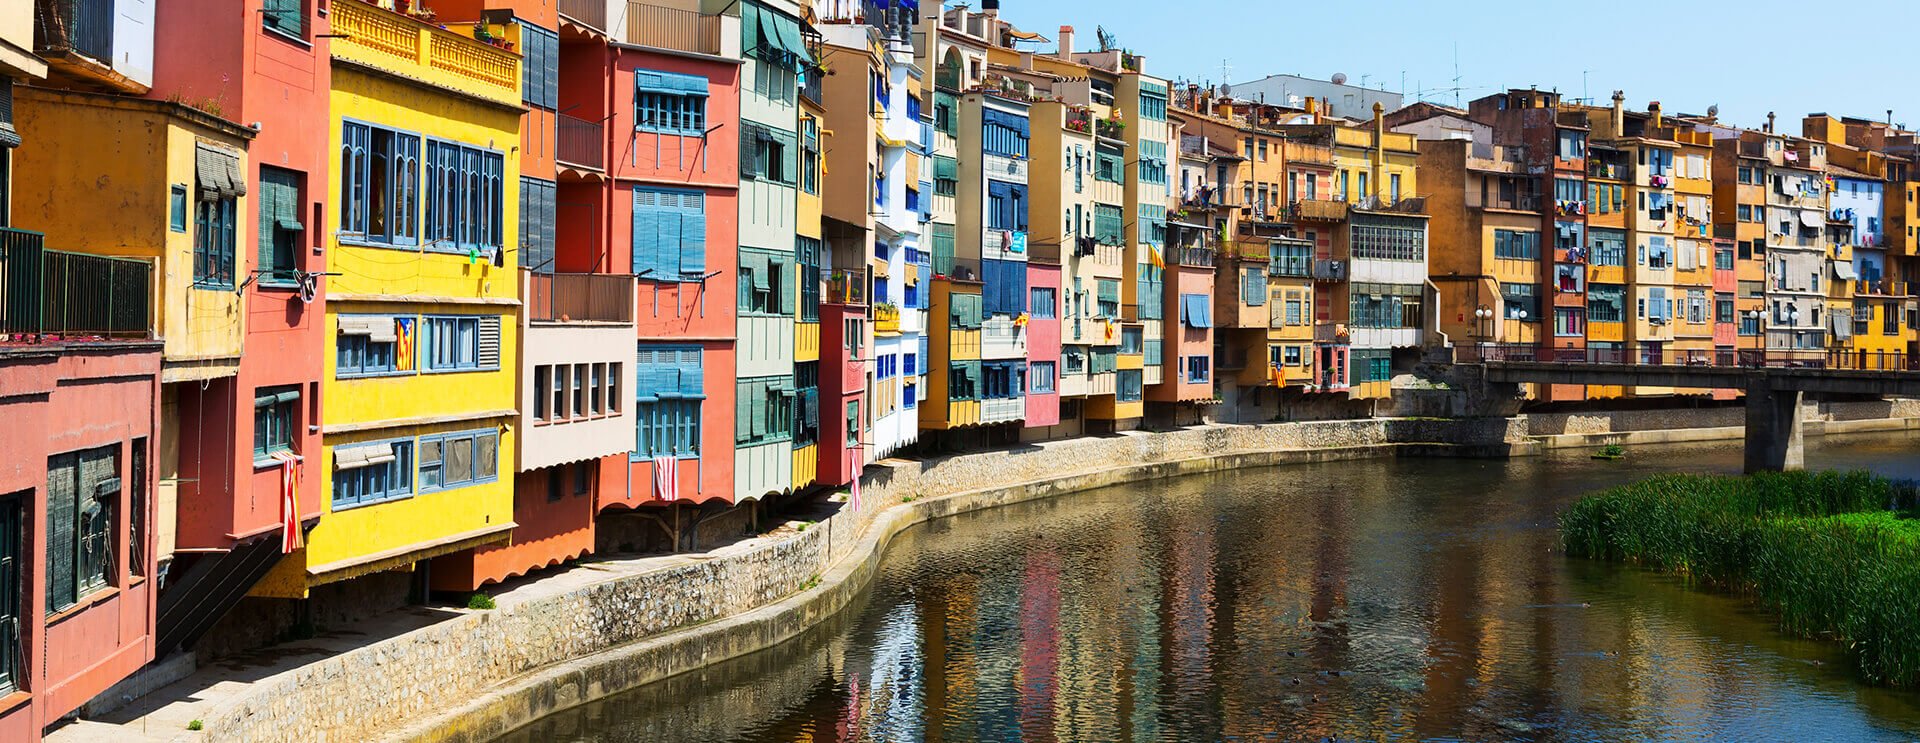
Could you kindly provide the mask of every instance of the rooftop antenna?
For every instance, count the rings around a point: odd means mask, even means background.
[[[1584,105],[1592,105],[1592,99],[1589,97],[1588,82],[1590,70],[1582,70],[1583,85],[1581,98]]]
[[[1453,55],[1454,76],[1453,78],[1454,108],[1461,108],[1460,91],[1461,93],[1461,78],[1459,66],[1458,45],[1457,40],[1454,44]]]
[[[1230,84],[1230,78],[1232,69],[1233,69],[1229,59],[1223,58],[1221,63],[1222,77],[1222,84],[1226,85]]]

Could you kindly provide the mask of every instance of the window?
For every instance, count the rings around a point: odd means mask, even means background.
[[[1096,181],[1120,184],[1124,182],[1124,156],[1119,148],[1103,144],[1097,144],[1095,150],[1095,177]]]
[[[980,380],[981,362],[976,361],[954,363],[950,366],[948,384],[950,401],[970,401],[979,399],[978,385]]]
[[[1122,208],[1118,206],[1096,203],[1094,207],[1094,239],[1098,244],[1112,246],[1122,245],[1124,240]]]
[[[1164,360],[1164,354],[1163,339],[1157,338],[1145,339],[1141,345],[1143,358],[1142,363],[1148,366],[1157,366],[1162,364]]]
[[[1281,365],[1286,366],[1304,366],[1301,346],[1288,346],[1278,347],[1281,352]]]
[[[1140,402],[1143,398],[1143,370],[1122,370],[1117,373],[1116,380],[1116,401],[1121,402]]]
[[[660,456],[690,458],[699,456],[702,407],[704,396],[703,355],[698,346],[643,346],[638,348],[634,381],[636,438],[631,460],[641,461]]]
[[[1087,371],[1088,359],[1088,351],[1082,347],[1068,347],[1063,349],[1062,356],[1063,372],[1069,374],[1083,374]]]
[[[815,238],[800,236],[796,237],[796,255],[798,263],[800,297],[798,310],[799,315],[798,319],[803,322],[818,322],[821,299],[821,242]]]
[[[794,257],[788,255],[756,250],[742,249],[740,253],[740,266],[738,271],[739,293],[739,311],[767,315],[794,315],[796,308],[796,294],[788,285],[793,280],[788,267]]]
[[[1721,324],[1731,324],[1735,322],[1735,304],[1730,295],[1721,295],[1715,298],[1715,322]]]
[[[987,209],[988,229],[1008,231],[1026,231],[1028,227],[1027,219],[1029,202],[1027,186],[988,179],[988,205]]]
[[[1257,266],[1249,266],[1242,269],[1241,299],[1243,303],[1249,306],[1264,306],[1266,302],[1266,272]]]
[[[113,563],[115,513],[121,488],[118,444],[58,455],[48,458],[46,559],[47,614],[52,614],[77,604],[81,598],[114,584]]]
[[[194,263],[194,287],[231,290],[235,283],[237,215],[237,197],[246,195],[245,176],[240,168],[237,155],[203,145],[196,148],[196,163],[198,199],[195,218]]]
[[[818,120],[810,115],[802,119],[800,144],[801,152],[800,177],[802,190],[809,194],[819,194],[820,161],[819,124]]]
[[[936,92],[934,100],[934,126],[937,131],[952,136],[957,135],[957,106],[955,97],[950,93]]]
[[[1145,330],[1141,327],[1122,327],[1118,352],[1122,354],[1133,355],[1141,354]]]
[[[753,445],[789,440],[792,434],[794,406],[798,391],[790,377],[771,377],[736,380],[735,416],[736,444]]]
[[[499,368],[500,316],[430,316],[424,319],[426,342],[422,368],[428,371],[454,371],[495,370]]]
[[[1882,326],[1881,331],[1884,336],[1896,336],[1900,334],[1899,314],[1900,308],[1898,304],[1891,302],[1883,304],[1883,310],[1881,314]],[[1865,310],[1871,314],[1871,305]]]
[[[1355,214],[1352,219],[1351,234],[1352,258],[1359,259],[1425,261],[1426,220],[1401,217]]]
[[[502,247],[503,181],[503,156],[498,152],[447,142],[429,141],[426,152],[426,214],[425,237],[431,249],[458,250]],[[401,225],[401,234],[409,234],[410,227]]]
[[[846,413],[844,418],[845,426],[845,446],[849,448],[861,447],[862,443],[860,439],[861,426],[859,401],[855,400],[846,403]]]
[[[981,364],[982,376],[982,399],[1010,399],[1022,396],[1025,390],[1026,361],[988,361]]]
[[[406,245],[414,243],[417,237],[416,218],[419,202],[420,138],[415,135],[350,121],[343,124],[340,196],[340,231],[353,241]],[[445,162],[429,159],[429,208],[457,206],[449,200],[456,198],[455,181],[466,182],[455,174],[460,163],[456,149],[448,150]],[[443,227],[457,215],[448,214],[436,222]],[[439,165],[451,166],[453,171],[443,171]],[[429,154],[439,154],[430,144]],[[444,237],[436,232],[430,238]]]
[[[522,83],[523,103],[551,111],[558,109],[558,73],[560,48],[558,36],[555,32],[533,25],[522,20]]]
[[[1029,289],[1030,299],[1030,307],[1029,311],[1031,319],[1056,319],[1058,311],[1056,289],[1052,287],[1033,287]]]
[[[635,75],[635,127],[637,131],[659,134],[687,136],[705,136],[707,127],[708,81],[705,77],[644,70],[636,70]]]
[[[1752,337],[1761,335],[1760,313],[1756,312],[1749,312],[1740,314],[1738,332],[1740,336]]]
[[[412,440],[394,440],[333,446],[334,485],[332,501],[334,510],[412,496],[413,444]]]
[[[1090,372],[1095,374],[1115,372],[1117,368],[1117,356],[1116,349],[1109,347],[1093,349],[1090,361]]]
[[[1707,318],[1708,306],[1705,292],[1698,290],[1688,290],[1686,299],[1687,322],[1691,324],[1704,324],[1708,322]]]
[[[1586,144],[1584,136],[1577,132],[1563,131],[1558,133],[1558,157],[1562,159],[1577,159],[1586,157]]]
[[[1729,271],[1734,270],[1734,254],[1732,249],[1726,248],[1716,248],[1714,251],[1714,269],[1722,271]]]
[[[1143,82],[1141,84],[1140,100],[1140,117],[1145,120],[1152,121],[1165,121],[1167,117],[1167,111],[1168,99],[1165,87],[1155,83]]]
[[[1269,247],[1269,272],[1276,276],[1304,278],[1311,276],[1313,256],[1313,247],[1310,243],[1289,241],[1285,242],[1276,241]]]
[[[1594,322],[1623,322],[1625,314],[1624,299],[1624,287],[1617,285],[1592,284],[1589,288],[1587,297],[1589,319]]]
[[[1502,282],[1499,287],[1503,297],[1504,313],[1505,319],[1540,319],[1540,307],[1535,286],[1531,284]]]
[[[556,196],[557,182],[522,176],[520,180],[519,231],[520,246],[518,265],[522,268],[541,273],[553,273],[558,218]]]
[[[292,451],[292,440],[296,430],[295,415],[300,395],[298,387],[288,387],[263,388],[257,391],[254,407],[254,425],[253,458],[256,465],[273,462],[272,454]]]
[[[632,246],[634,271],[647,279],[657,281],[700,280],[706,269],[704,258],[706,247],[706,217],[703,192],[697,191],[636,187],[633,191]]]
[[[936,155],[934,159],[934,179],[933,183],[935,195],[951,197],[957,195],[958,175],[958,162],[953,158]]]
[[[1395,173],[1390,175],[1390,180],[1389,201],[1395,203],[1400,202],[1401,184],[1401,174]]]
[[[796,147],[795,135],[790,132],[773,130],[751,122],[742,124],[740,175],[742,179],[763,181],[791,186],[795,185],[796,167],[794,160]]]
[[[1590,235],[1592,257],[1588,263],[1595,266],[1625,266],[1625,252],[1626,236],[1625,231],[1605,229],[1593,229]]]
[[[296,261],[304,229],[301,222],[300,175],[295,172],[263,165],[260,169],[260,193],[255,196],[259,208],[257,242],[258,281],[263,285],[291,286],[295,284],[298,275]]]
[[[1117,280],[1103,279],[1096,279],[1097,316],[1110,319],[1120,319],[1120,285]]]
[[[1672,249],[1666,238],[1659,236],[1650,236],[1644,249],[1646,260],[1642,263],[1652,269],[1664,269],[1672,267]]]
[[[183,233],[187,232],[188,196],[188,186],[180,184],[173,184],[170,188],[169,213],[169,230],[178,233]],[[0,196],[4,195],[4,190],[0,190]],[[0,170],[0,174],[4,174],[4,170]]]
[[[1188,356],[1184,359],[1185,381],[1191,384],[1207,383],[1210,379],[1210,357],[1203,355]]]
[[[1030,363],[1028,378],[1031,394],[1051,394],[1056,392],[1056,361],[1035,361]]]
[[[981,328],[983,300],[979,294],[949,294],[950,323],[953,328],[971,330],[977,330]],[[856,334],[848,333],[850,341]]]
[[[1350,285],[1349,308],[1350,324],[1355,327],[1368,328],[1383,328],[1422,327],[1423,311],[1421,305],[1422,285],[1381,284],[1356,282]]]
[[[498,448],[498,433],[491,429],[478,430],[420,437],[418,442],[419,476],[420,493],[452,489],[494,481],[497,476]]]
[[[264,0],[261,11],[263,28],[296,39],[305,39],[305,14],[302,0]]]
[[[31,490],[0,497],[0,693],[8,693],[21,688],[24,675],[20,664],[25,654],[22,649],[22,616],[24,612],[27,583],[24,568],[27,552],[26,512],[25,504],[31,496]]]
[[[1140,154],[1138,164],[1139,180],[1144,183],[1163,185],[1167,183],[1166,142],[1143,139],[1140,143]]]
[[[1587,247],[1583,244],[1584,232],[1584,226],[1578,223],[1556,222],[1555,227],[1555,250],[1565,253],[1576,253]]]
[[[415,340],[415,317],[402,317],[359,315],[339,315],[336,342],[336,378],[376,375],[411,370],[413,366],[411,358],[401,358],[398,353],[401,338],[409,339],[407,344],[410,348]]]
[[[1203,329],[1211,327],[1211,304],[1209,294],[1181,294],[1181,322],[1189,328]]]
[[[1497,259],[1539,260],[1539,236],[1537,232],[1526,232],[1496,229],[1494,233],[1494,254]]]
[[[989,108],[982,110],[982,149],[985,154],[1021,158],[1028,156],[1029,132],[1029,123],[1026,117]]]

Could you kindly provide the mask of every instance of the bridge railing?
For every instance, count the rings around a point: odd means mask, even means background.
[[[1525,344],[1487,344],[1457,344],[1454,349],[1455,363],[1535,363],[1677,367],[1760,368],[1800,368],[1857,371],[1920,371],[1920,356],[1906,352],[1844,349],[1676,349],[1667,344],[1629,344],[1621,346],[1579,348],[1556,348]]]

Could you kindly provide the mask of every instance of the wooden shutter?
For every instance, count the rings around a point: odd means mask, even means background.
[[[678,353],[679,383],[679,391],[686,395],[699,395],[703,393],[702,363],[701,350],[696,348],[681,349]]]
[[[752,407],[751,400],[756,386],[750,382],[739,382],[736,386],[736,408],[734,421],[736,442],[746,442],[752,440]]]
[[[659,202],[651,217],[655,230],[655,279],[676,279],[681,273],[681,257],[682,245],[681,214],[678,206],[679,194],[674,192],[662,192],[655,195]]]
[[[480,317],[478,323],[478,348],[477,363],[480,368],[497,370],[500,366],[501,318],[497,316]]]
[[[63,454],[49,458],[47,477],[48,515],[46,550],[48,576],[46,581],[47,599],[47,611],[52,612],[73,605],[75,597],[76,517],[75,491],[78,469],[78,454]]]
[[[792,315],[796,312],[797,288],[792,269],[792,258],[788,256],[779,256],[769,259],[769,271],[778,273],[780,279],[772,285],[778,293],[777,310],[779,314]]]
[[[658,193],[642,188],[634,188],[632,228],[633,271],[637,274],[652,268],[658,273],[657,232],[657,216],[655,209]],[[650,274],[650,278],[662,278]]]
[[[706,227],[706,216],[704,206],[704,193],[687,193],[681,195],[679,258],[678,270],[684,275],[697,276],[705,273]]]

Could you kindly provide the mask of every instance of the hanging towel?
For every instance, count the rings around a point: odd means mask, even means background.
[[[861,462],[861,449],[857,447],[850,447],[848,454],[850,473],[850,494],[849,505],[853,511],[858,512],[861,508],[861,476],[863,469]]]
[[[289,451],[274,452],[271,456],[281,462],[281,519],[283,527],[282,548],[283,554],[289,554],[303,546],[303,538],[298,497],[299,478],[298,457]]]
[[[672,502],[678,500],[678,487],[677,458],[671,454],[655,455],[651,460],[653,467],[653,492],[655,499],[665,502]]]

